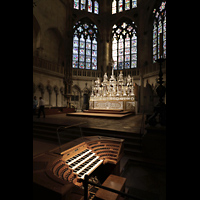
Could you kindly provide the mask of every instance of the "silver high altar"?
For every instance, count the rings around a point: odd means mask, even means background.
[[[129,76],[124,78],[121,70],[116,80],[114,73],[113,68],[112,66],[112,74],[109,80],[108,79],[107,73],[104,74],[103,80],[101,83],[99,76],[96,81],[92,81],[92,92],[90,98],[89,105],[89,109],[112,110],[121,110],[135,112],[135,101],[134,94],[133,77]]]

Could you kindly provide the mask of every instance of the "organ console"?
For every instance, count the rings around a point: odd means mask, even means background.
[[[42,199],[44,198],[49,200],[53,199],[76,200],[83,200],[83,185],[82,181],[85,175],[89,175],[89,180],[97,183],[102,184],[111,173],[119,176],[120,162],[121,157],[122,158],[124,149],[123,144],[124,140],[122,139],[108,137],[98,136],[89,136],[87,137],[82,137],[67,143],[61,146],[61,152],[59,147],[33,157],[33,193],[34,199]],[[88,191],[89,193],[88,195],[90,200],[95,199],[95,194],[98,190],[98,187],[96,187],[89,185]]]

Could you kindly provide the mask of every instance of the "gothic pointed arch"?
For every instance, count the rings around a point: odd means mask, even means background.
[[[49,28],[45,31],[41,42],[41,46],[43,47],[43,57],[44,57],[48,60],[53,62],[58,63],[59,53],[60,55],[60,49],[62,45],[63,41],[62,35],[58,29],[59,28],[50,27],[52,28]]]
[[[134,21],[128,18],[122,18],[112,26],[112,58],[114,61],[114,69],[117,70],[127,69],[136,68],[137,66],[137,26]]]
[[[92,70],[97,70],[97,50],[99,31],[97,25],[94,23],[88,18],[84,18],[80,20],[79,20],[74,24],[73,29],[73,49],[72,64],[72,68]]]

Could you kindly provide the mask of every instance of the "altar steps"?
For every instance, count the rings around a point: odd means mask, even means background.
[[[82,135],[85,136],[93,136],[98,135],[110,137],[121,138],[125,140],[124,143],[124,153],[127,155],[136,157],[140,157],[141,155],[141,139],[139,134],[137,133],[124,132],[107,130],[99,129],[92,128],[82,127]],[[53,124],[51,124],[39,122],[33,122],[33,137],[35,138],[39,138],[41,139],[50,141],[58,144],[57,132],[57,128],[61,125]],[[66,129],[59,129],[59,133],[61,141],[61,144],[71,141],[77,138],[81,137],[81,133],[79,127],[72,127],[74,128]]]
[[[102,113],[117,114],[125,114],[129,113],[129,111],[121,110],[108,110],[94,109],[91,109],[87,110],[83,110],[83,112],[88,113]]]
[[[100,110],[92,109],[90,110],[83,110],[83,112],[79,112],[69,113],[65,114],[68,116],[77,116],[84,117],[82,116],[87,117],[93,117],[110,118],[118,118],[118,119],[131,115],[135,114],[132,112],[121,110]]]

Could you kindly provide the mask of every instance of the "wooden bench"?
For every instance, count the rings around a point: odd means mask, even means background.
[[[109,175],[107,179],[106,179],[102,185],[103,186],[107,187],[120,191],[124,192],[125,188],[125,186],[126,178],[118,176],[112,174],[110,175]],[[96,199],[103,200],[118,200],[120,199],[120,195],[116,193],[111,192],[107,190],[100,188],[99,189],[95,195],[98,198]]]

